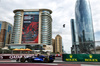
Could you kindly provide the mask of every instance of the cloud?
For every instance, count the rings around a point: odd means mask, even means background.
[[[14,15],[13,10],[18,9],[34,9],[45,8],[50,9],[54,12],[50,15],[52,15],[53,22],[52,23],[52,29],[53,33],[52,37],[54,38],[57,34],[60,34],[62,36],[64,48],[68,54],[69,52],[70,54],[70,47],[72,46],[71,33],[70,19],[74,19],[75,17],[75,6],[76,0],[1,0],[0,5],[0,20],[10,22],[12,25],[14,21],[14,17],[13,19]],[[99,25],[100,27],[100,10],[99,8],[100,4],[100,0],[90,0],[91,7],[93,20],[93,23],[95,35],[96,40],[100,40],[99,37],[100,37],[99,34],[96,33],[99,32],[100,30]],[[63,28],[63,24],[65,24],[65,28]]]

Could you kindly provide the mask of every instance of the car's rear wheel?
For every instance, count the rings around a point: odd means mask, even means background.
[[[21,58],[20,61],[21,62],[25,62],[26,61],[25,58]]]

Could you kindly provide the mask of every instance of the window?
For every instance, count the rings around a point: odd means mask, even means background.
[[[50,14],[50,12],[49,11],[45,11],[45,10],[41,12],[46,13]]]
[[[1,33],[1,28],[2,24],[0,21],[0,31]]]
[[[39,12],[38,11],[34,11],[30,12],[32,11],[28,11],[23,13],[25,14],[23,15],[25,15],[29,14],[27,15],[32,14],[32,15],[35,14],[39,14]]]
[[[16,14],[18,13],[22,13],[19,11],[17,11]]]

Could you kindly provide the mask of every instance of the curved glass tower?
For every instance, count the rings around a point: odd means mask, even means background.
[[[81,53],[91,53],[90,49],[94,49],[95,45],[94,43],[95,39],[94,38],[94,34],[92,20],[91,7],[90,9],[89,1],[87,0],[77,0],[76,5],[75,12],[76,20],[76,24],[78,36],[79,43],[78,41],[79,45],[79,46]]]

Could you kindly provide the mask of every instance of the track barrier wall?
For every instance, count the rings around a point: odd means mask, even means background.
[[[100,62],[100,54],[62,54],[62,60],[68,62]]]

